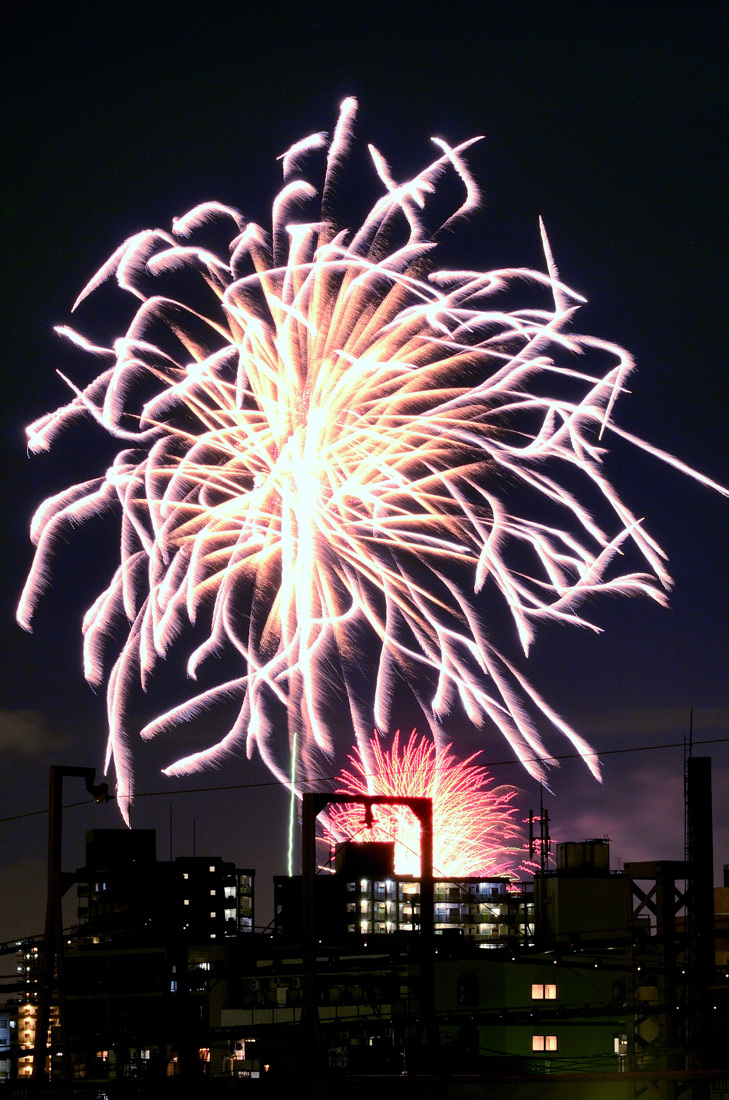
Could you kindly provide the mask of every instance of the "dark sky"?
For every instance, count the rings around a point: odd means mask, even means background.
[[[49,763],[102,766],[105,740],[104,700],[83,684],[78,626],[112,543],[82,530],[64,552],[31,637],[16,626],[13,613],[31,555],[27,532],[31,514],[49,493],[97,472],[98,456],[69,436],[47,456],[26,456],[24,425],[68,398],[55,369],[80,377],[89,364],[54,335],[80,289],[121,240],[142,227],[163,226],[201,200],[216,198],[265,223],[281,170],[275,158],[300,136],[331,127],[342,98],[353,93],[360,99],[359,134],[380,148],[403,178],[432,158],[431,135],[455,141],[485,134],[470,159],[487,201],[461,235],[469,264],[483,268],[541,264],[537,217],[543,215],[563,279],[588,299],[577,328],[623,344],[636,356],[639,368],[616,413],[621,425],[727,485],[727,199],[726,24],[722,5],[598,5],[501,3],[425,5],[398,4],[151,4],[135,15],[81,0],[50,3],[13,3],[0,31],[5,170],[0,211],[3,235],[2,342],[4,561],[1,579],[0,817],[44,808]],[[602,787],[575,761],[565,761],[547,802],[557,840],[610,835],[614,859],[680,858],[683,850],[683,754],[681,746],[693,707],[696,751],[714,759],[716,863],[729,862],[727,719],[729,715],[726,554],[729,502],[645,456],[618,450],[610,469],[629,503],[669,553],[676,584],[669,612],[645,601],[603,600],[590,610],[606,631],[598,637],[553,626],[542,632],[527,670],[548,699],[605,755]],[[157,827],[160,857],[190,853],[194,828],[198,854],[216,854],[257,869],[261,886],[286,868],[286,796],[272,785],[185,795],[183,788],[270,784],[265,768],[243,760],[186,782],[165,779],[152,756],[141,758],[135,825]],[[40,930],[45,816],[0,823],[0,939]],[[119,824],[115,808],[82,806],[66,813],[67,867],[82,863],[84,829]],[[508,748],[497,740],[482,747],[497,779],[522,785],[524,809],[539,802],[534,782],[507,764]],[[106,293],[83,314],[88,329],[111,336],[118,300]],[[82,790],[69,783],[68,801],[81,801]]]

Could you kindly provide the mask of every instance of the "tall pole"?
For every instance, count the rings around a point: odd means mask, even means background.
[[[715,947],[713,873],[713,836],[711,758],[690,756],[687,761],[687,819],[688,899],[687,914],[689,941],[687,945],[688,1013],[686,1033],[689,1069],[712,1069],[712,1003],[710,988],[715,979]],[[696,1097],[709,1097],[709,1087],[707,1082],[696,1090]]]
[[[33,1059],[32,1080],[40,1085],[45,1078],[51,1002],[54,989],[57,990],[62,1059],[63,1083],[71,1082],[70,1061],[66,1037],[65,991],[63,977],[63,942],[62,897],[74,880],[74,875],[64,875],[61,868],[62,856],[62,841],[63,777],[76,776],[85,779],[86,789],[96,802],[109,801],[108,784],[94,785],[95,769],[89,768],[51,766],[49,770],[49,804],[46,913],[44,937],[41,958],[41,973],[37,1012]]]

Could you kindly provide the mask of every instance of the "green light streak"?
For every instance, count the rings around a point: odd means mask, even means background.
[[[296,803],[295,783],[296,777],[296,757],[298,733],[296,731],[293,736],[290,788],[291,792],[289,822],[288,868],[288,873],[289,877],[293,877],[294,837],[294,829],[296,817],[295,811]]]

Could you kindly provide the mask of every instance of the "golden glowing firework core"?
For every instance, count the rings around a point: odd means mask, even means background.
[[[624,349],[570,330],[580,298],[560,282],[544,235],[547,273],[514,268],[488,272],[435,270],[425,214],[438,180],[450,172],[464,196],[448,225],[474,211],[480,198],[460,147],[437,140],[439,156],[413,180],[398,184],[381,153],[370,150],[384,192],[357,229],[346,231],[335,222],[336,192],[351,146],[355,103],[347,99],[330,143],[322,133],[299,141],[282,159],[285,182],[273,205],[270,233],[220,203],[205,202],[174,222],[171,231],[146,230],[125,241],[80,295],[79,302],[111,275],[141,302],[126,334],[107,349],[64,327],[58,331],[108,362],[103,372],[62,407],[29,427],[29,446],[39,452],[78,417],[92,417],[123,445],[109,470],[44,502],[32,523],[36,556],[17,615],[26,628],[46,583],[55,547],[69,530],[96,513],[121,511],[121,559],[116,574],[85,615],[84,673],[91,684],[107,683],[110,734],[107,764],[113,760],[124,814],[132,797],[132,693],[137,683],[146,689],[159,662],[190,623],[206,635],[189,656],[187,674],[213,681],[140,730],[148,740],[220,704],[235,705],[238,716],[223,739],[170,765],[167,774],[185,774],[245,747],[259,750],[274,774],[287,784],[295,733],[302,783],[321,773],[332,754],[358,745],[362,760],[372,762],[371,729],[391,730],[399,692],[412,691],[440,747],[448,740],[442,724],[459,711],[485,732],[500,731],[529,772],[541,778],[550,756],[541,737],[550,724],[562,732],[598,774],[588,746],[541,698],[485,630],[488,601],[503,601],[525,654],[541,621],[560,620],[596,629],[579,612],[586,598],[602,590],[663,600],[670,583],[662,552],[621,500],[603,472],[604,439],[611,431],[643,447],[612,424],[613,405],[633,364]],[[168,281],[196,272],[213,309],[166,295]],[[225,258],[196,242],[212,223],[231,224],[233,238]],[[296,173],[318,157],[324,159],[320,207],[311,215],[318,189]],[[527,287],[543,304],[510,311],[509,291]],[[240,671],[215,680],[217,659],[233,651]],[[643,565],[621,573],[619,559],[631,543]],[[601,364],[594,374],[578,359],[589,351]]]

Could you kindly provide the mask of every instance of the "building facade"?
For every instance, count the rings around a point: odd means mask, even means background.
[[[219,941],[253,931],[255,914],[255,870],[241,869],[217,856],[188,856],[165,862],[156,859],[156,838],[154,830],[96,830],[87,832],[86,865],[76,872],[79,925],[77,938],[97,943],[167,943],[176,939],[192,943]]]

